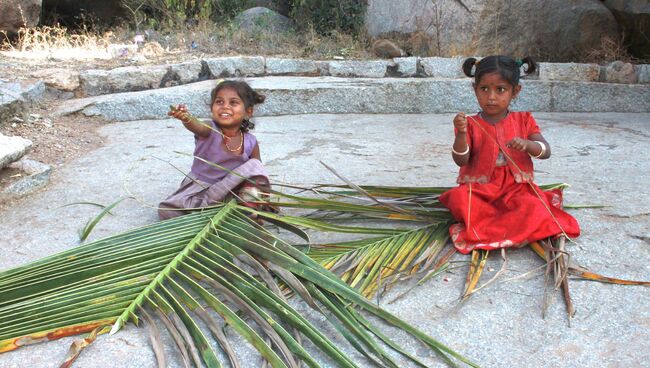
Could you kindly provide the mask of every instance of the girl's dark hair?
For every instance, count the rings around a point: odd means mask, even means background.
[[[235,91],[242,100],[246,109],[257,104],[262,104],[265,100],[265,96],[260,94],[251,88],[250,85],[243,81],[229,80],[225,80],[218,83],[216,87],[211,92],[211,101],[210,106],[213,105],[219,91],[223,89],[231,89]],[[255,124],[248,119],[244,119],[240,129],[244,132],[254,129]]]
[[[493,55],[484,58],[479,61],[474,58],[469,58],[464,61],[462,68],[466,76],[475,78],[475,82],[479,83],[484,74],[497,73],[505,80],[510,83],[513,87],[519,84],[521,66],[525,64],[524,73],[526,75],[533,73],[537,68],[537,63],[530,57],[526,57],[520,60],[516,60],[507,56],[497,55]],[[472,73],[472,68],[475,71]]]

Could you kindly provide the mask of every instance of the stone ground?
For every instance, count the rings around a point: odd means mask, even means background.
[[[455,256],[462,267],[429,281],[395,303],[385,304],[407,287],[401,286],[383,299],[383,306],[485,367],[642,367],[650,360],[650,289],[575,281],[571,283],[577,313],[569,328],[559,292],[545,319],[541,315],[543,277],[539,272],[524,280],[507,280],[543,264],[528,248],[508,252],[508,270],[501,279],[459,306],[458,301],[466,272],[468,256]],[[156,221],[156,212],[151,206],[175,189],[182,175],[166,162],[188,170],[191,159],[174,151],[192,153],[191,135],[172,120],[152,120],[107,124],[100,130],[106,144],[57,169],[48,188],[0,211],[1,271],[78,245],[78,230],[99,211],[94,206],[63,206],[80,200],[108,204],[125,195],[137,198],[122,203],[96,227],[90,238],[95,239]],[[572,210],[582,226],[583,235],[569,248],[576,263],[607,276],[650,280],[650,191],[647,186],[650,165],[642,152],[650,152],[650,114],[616,113],[535,113],[536,118],[553,147],[553,158],[537,164],[537,183],[566,182],[572,185],[565,194],[567,204],[603,204],[605,208]],[[263,159],[276,182],[306,183],[337,182],[336,178],[317,163],[322,160],[356,183],[398,185],[452,186],[456,171],[448,150],[452,141],[451,114],[430,115],[302,115],[259,118],[256,133],[261,145]],[[155,367],[146,329],[130,326],[114,336],[102,336],[79,357],[75,367]],[[0,355],[0,367],[58,367],[73,338],[35,345]],[[396,332],[395,338],[432,367],[444,365],[420,345]],[[494,254],[490,259],[485,281],[501,267],[501,259]],[[259,362],[242,343],[244,366],[257,366]],[[171,342],[166,341],[170,366],[182,366],[173,356]],[[331,362],[324,360],[323,366],[332,366]]]

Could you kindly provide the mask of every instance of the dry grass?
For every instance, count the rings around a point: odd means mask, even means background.
[[[84,59],[107,59],[111,57],[107,50],[113,42],[111,32],[100,35],[86,29],[72,33],[62,26],[42,26],[33,28],[20,28],[14,42],[9,42],[7,35],[3,31],[4,39],[0,47],[5,55],[14,57],[31,58]]]
[[[588,51],[585,56],[582,62],[599,63],[606,63],[618,60],[629,62],[635,61],[628,51],[623,41],[623,36],[619,39],[613,39],[609,37],[605,37],[601,39],[601,43],[599,48]]]
[[[208,21],[202,21],[195,26],[144,32],[148,42],[158,42],[165,50],[165,55],[160,55],[159,60],[196,56],[255,55],[270,55],[299,58],[328,59],[337,56],[348,58],[370,58],[371,54],[367,51],[368,41],[363,37],[355,37],[333,31],[329,36],[322,36],[311,30],[299,33],[293,32],[273,32],[262,30],[255,32],[248,32],[240,29],[230,22],[218,25]],[[102,33],[94,32],[91,28],[73,32],[61,26],[44,26],[35,28],[22,28],[11,43],[5,33],[0,47],[3,55],[14,58],[50,60],[108,60],[117,58],[115,50],[123,45],[134,45],[135,32],[125,27],[114,28],[108,32]],[[138,61],[146,61],[142,56]],[[133,57],[134,53],[130,52],[128,56]]]

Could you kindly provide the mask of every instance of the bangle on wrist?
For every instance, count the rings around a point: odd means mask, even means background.
[[[535,158],[539,158],[545,155],[546,153],[546,146],[543,142],[537,141],[532,141],[540,145],[541,149],[539,154],[538,155],[534,155],[530,154],[531,156]]]
[[[465,151],[461,152],[456,151],[452,145],[452,153],[457,155],[462,156],[466,155],[470,152],[470,148],[468,144],[467,147]]]

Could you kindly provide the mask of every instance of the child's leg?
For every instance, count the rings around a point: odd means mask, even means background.
[[[268,185],[268,181],[265,169],[260,161],[255,159],[250,159],[250,160],[239,166],[217,183],[211,185],[205,192],[203,199],[202,206],[208,206],[218,202],[222,202],[230,195],[237,192],[236,188],[237,188],[244,183],[248,183],[247,178],[255,178],[262,177],[264,182]]]
[[[159,203],[158,208],[158,213],[161,220],[163,220],[179,216],[189,213],[190,209],[199,208],[202,201],[201,194],[208,186],[206,183],[198,181],[196,179],[186,177],[181,184],[178,190],[177,190],[165,200]]]

